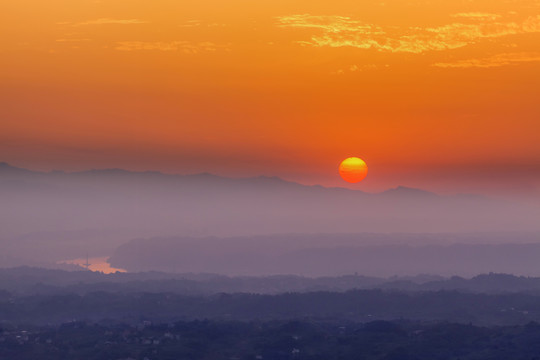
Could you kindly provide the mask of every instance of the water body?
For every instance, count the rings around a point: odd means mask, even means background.
[[[101,272],[107,274],[118,272],[126,272],[126,270],[118,268],[111,267],[107,261],[109,257],[94,257],[92,258],[88,258],[88,262],[89,264],[88,269],[92,271]],[[86,258],[78,258],[76,259],[67,260],[59,262],[59,263],[79,265],[79,266],[84,267],[87,260]]]

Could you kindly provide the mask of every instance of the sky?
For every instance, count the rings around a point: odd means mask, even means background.
[[[308,184],[349,187],[367,191],[379,191],[400,185],[444,193],[504,194],[540,200],[540,0],[331,1],[153,0],[3,0],[0,7],[0,161],[35,170],[59,169],[73,171],[95,168],[118,168],[187,174],[204,172],[233,177],[268,175]],[[337,169],[341,160],[351,156],[362,157],[370,167],[367,179],[353,186],[340,179]]]

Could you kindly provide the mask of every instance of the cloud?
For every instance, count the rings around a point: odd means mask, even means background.
[[[186,28],[193,27],[203,27],[201,26],[210,27],[225,27],[226,25],[227,24],[219,23],[206,23],[199,20],[189,20],[184,23],[177,26],[182,27],[188,27]]]
[[[434,66],[444,68],[489,68],[505,66],[531,62],[540,62],[540,53],[525,53],[508,53],[498,54],[490,57],[474,59],[469,59],[446,63],[438,63],[432,65]]]
[[[85,21],[86,22],[73,23],[72,26],[76,26],[97,25],[104,25],[111,24],[126,25],[141,24],[148,23],[148,22],[143,20],[137,19],[120,19],[102,18],[98,18],[100,19]],[[70,24],[68,23],[58,23],[61,24]]]
[[[189,20],[184,23],[177,26],[184,27],[196,27],[201,26],[201,21],[199,20]]]
[[[462,18],[474,20],[487,20],[494,21],[502,17],[502,15],[490,13],[476,12],[469,12],[467,13],[462,13],[452,14],[451,17],[460,18]]]
[[[523,24],[523,31],[527,33],[533,33],[540,32],[540,15],[536,15],[538,16],[533,16],[528,18]]]
[[[205,42],[193,43],[186,41],[156,42],[130,41],[125,41],[123,42],[118,42],[115,48],[116,50],[125,51],[140,51],[147,50],[170,51],[181,51],[188,54],[194,54],[202,52],[209,52],[216,51],[220,49],[228,50],[228,47],[210,42]]]
[[[311,35],[310,40],[303,40],[296,42],[304,46],[325,47],[352,47],[362,49],[372,49],[383,52],[402,53],[413,53],[417,54],[429,51],[437,51],[460,48],[488,38],[497,38],[510,35],[533,33],[540,33],[540,16],[533,16],[526,19],[521,23],[494,21],[493,17],[479,16],[487,14],[477,13],[460,14],[479,21],[472,23],[464,23],[458,22],[436,27],[404,27],[400,28],[390,27],[385,28],[372,24],[364,23],[344,16],[313,16],[308,14],[285,16],[277,18],[278,26],[283,28],[312,29],[318,32]]]
[[[57,39],[54,41],[59,42],[87,42],[92,40],[88,38],[82,38],[78,39],[74,38],[60,38],[62,39]]]
[[[303,14],[299,15],[295,15],[278,17],[278,27],[309,28],[320,29],[325,32],[338,34],[341,33],[351,32],[365,34],[383,34],[382,29],[371,24],[364,23],[344,16],[315,16],[308,14]]]
[[[386,64],[382,65],[383,64],[367,64],[361,65],[354,64],[352,65],[351,65],[347,68],[343,69],[339,69],[336,71],[331,73],[341,75],[346,73],[347,72],[358,72],[374,70],[386,68],[387,68],[391,65]]]

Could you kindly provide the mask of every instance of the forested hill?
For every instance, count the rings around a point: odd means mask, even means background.
[[[484,293],[491,294],[514,293],[540,294],[540,278],[490,273],[468,278],[454,276],[449,278],[431,275],[421,275],[409,277],[397,277],[383,278],[362,276],[358,274],[334,277],[305,277],[289,275],[283,276],[249,277],[231,277],[213,274],[175,274],[159,272],[124,273],[103,274],[98,272],[53,270],[25,267],[0,269],[0,289],[14,296],[23,296],[37,294],[83,294],[99,291],[114,293],[158,293],[162,292],[189,295],[208,295],[222,293],[242,293],[275,294],[290,292],[305,292],[324,291],[341,292],[356,289],[377,289],[413,292],[438,291],[442,290],[472,293]]]

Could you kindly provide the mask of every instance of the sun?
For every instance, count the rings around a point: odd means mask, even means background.
[[[357,157],[349,157],[341,162],[339,168],[339,172],[342,178],[346,181],[352,183],[357,183],[361,181],[366,177],[368,170],[366,163],[361,159]]]

